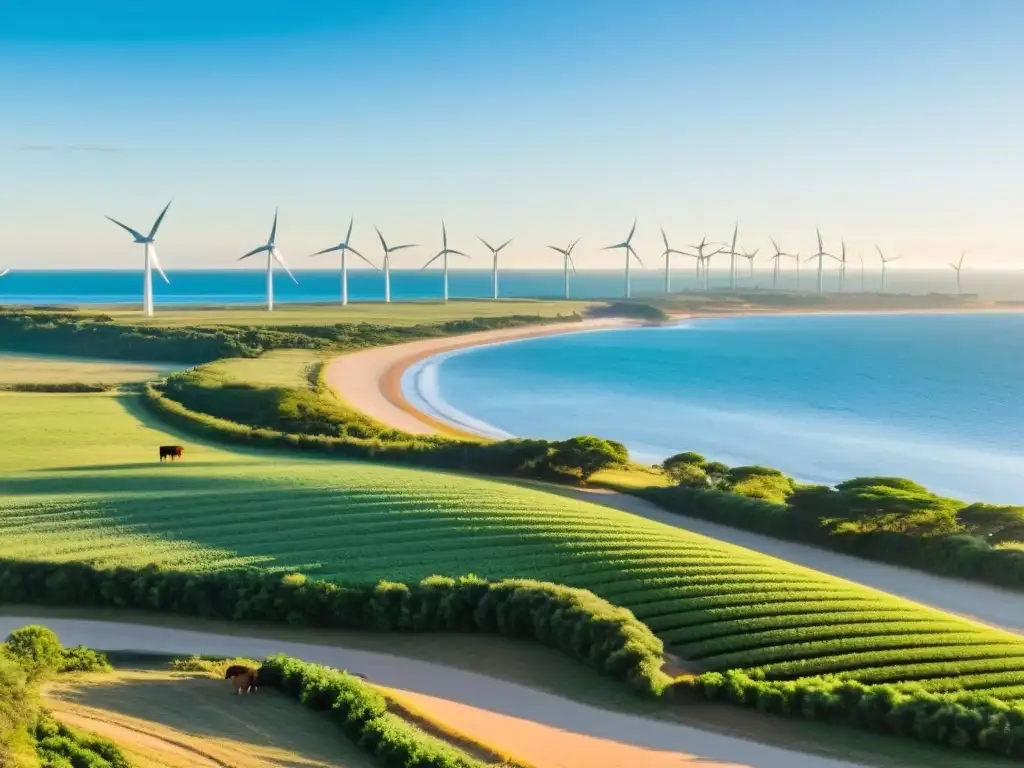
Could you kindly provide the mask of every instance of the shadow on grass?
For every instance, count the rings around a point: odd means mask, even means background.
[[[189,468],[200,467],[228,467],[249,466],[246,462],[188,461],[183,459],[161,462],[157,459],[151,461],[115,464],[78,465],[63,467],[49,467],[36,469],[30,471],[40,473],[111,472],[145,469],[153,470],[158,467],[169,467],[184,466]]]
[[[263,748],[275,750],[274,765],[284,766],[339,765],[370,766],[371,759],[344,737],[339,727],[320,714],[311,712],[274,690],[260,689],[258,693],[238,696],[230,682],[201,676],[177,675],[157,672],[150,674],[121,675],[109,678],[93,677],[85,681],[66,681],[55,692],[55,696],[65,702],[91,707],[116,715],[143,720],[178,731],[191,737],[234,741],[242,749],[258,753]],[[281,756],[279,749],[290,754]]]

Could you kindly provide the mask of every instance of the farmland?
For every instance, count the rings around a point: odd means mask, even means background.
[[[112,361],[24,354],[10,354],[0,353],[0,387],[29,384],[68,384],[73,383],[96,384],[115,384],[145,381],[174,370],[178,366],[120,361]]]
[[[86,561],[137,566],[147,563],[201,571],[243,566],[300,570],[315,576],[348,580],[417,580],[433,574],[475,573],[492,578],[523,576],[583,587],[628,608],[700,670],[761,668],[771,680],[831,673],[872,682],[920,680],[935,690],[963,687],[994,692],[1007,699],[1024,698],[1024,643],[1018,638],[772,558],[606,508],[498,482],[370,464],[235,452],[188,442],[183,463],[158,465],[155,446],[176,439],[142,414],[133,396],[2,394],[0,444],[20,446],[0,457],[0,555],[7,558]]]

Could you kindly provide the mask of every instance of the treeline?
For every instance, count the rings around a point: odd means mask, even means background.
[[[585,435],[562,441],[522,439],[482,442],[458,440],[443,437],[413,435],[381,426],[360,414],[356,414],[332,399],[299,389],[259,388],[244,384],[215,387],[198,371],[172,376],[165,385],[145,385],[143,402],[156,416],[189,432],[216,440],[276,449],[298,449],[353,459],[381,459],[426,467],[505,476],[522,476],[557,481],[586,480],[600,469],[628,462],[628,452],[622,444]],[[256,423],[255,427],[209,413],[211,409]],[[187,407],[181,401],[197,406],[201,411]]]
[[[0,350],[110,359],[198,364],[231,357],[255,357],[274,349],[333,349],[342,351],[477,331],[580,319],[578,315],[563,317],[516,316],[462,320],[406,326],[394,326],[364,323],[343,323],[318,326],[291,326],[271,327],[226,325],[158,326],[122,323],[107,315],[92,315],[12,309],[0,310]]]
[[[1013,758],[1024,758],[1024,703],[1013,704],[969,693],[933,694],[914,684],[871,685],[825,677],[804,678],[788,682],[767,681],[748,671],[731,671],[724,673],[707,673],[694,678],[679,679],[671,686],[678,699],[700,698],[754,708],[764,713],[838,725],[914,739],[960,750],[971,749]]]
[[[110,671],[110,665],[103,655],[81,647],[69,649],[63,647],[55,633],[44,627],[32,625],[13,631],[0,646],[0,766],[15,768],[132,768],[117,746],[108,740],[72,729],[56,721],[39,707],[38,692],[39,685],[59,672],[76,671]]]
[[[859,477],[830,486],[801,486],[775,469],[757,466],[729,468],[689,452],[666,459],[663,469],[678,482],[673,488],[644,488],[634,492],[671,511],[784,539],[803,542],[869,559],[907,566],[947,576],[988,582],[1013,589],[1024,589],[1024,550],[1000,545],[1024,540],[1024,507],[962,502],[933,494],[921,485],[899,477]]]
[[[627,682],[640,693],[656,696],[671,680],[661,671],[663,648],[661,641],[627,609],[614,606],[587,591],[532,580],[487,581],[470,575],[456,579],[436,576],[413,584],[382,581],[376,584],[352,584],[310,579],[302,575],[241,570],[206,573],[169,572],[156,567],[100,569],[86,564],[0,560],[0,604],[29,604],[160,611],[184,616],[235,621],[256,621],[325,628],[422,632],[475,632],[531,640],[555,648],[603,674]]]

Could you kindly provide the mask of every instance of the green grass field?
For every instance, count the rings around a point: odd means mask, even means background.
[[[227,382],[239,382],[261,387],[309,388],[308,372],[313,364],[330,358],[313,350],[275,350],[256,358],[231,358],[204,365],[203,368],[209,376]]]
[[[146,381],[175,370],[177,366],[155,364],[97,360],[54,356],[0,353],[0,386],[23,384],[45,384],[92,383],[115,384]]]
[[[169,326],[200,325],[321,325],[340,323],[376,323],[392,325],[411,325],[481,317],[504,317],[514,315],[554,316],[582,313],[596,302],[556,300],[453,300],[446,304],[442,302],[357,302],[344,307],[339,304],[278,305],[272,313],[255,306],[167,307],[157,306],[153,318],[144,317],[139,309],[109,308],[82,308],[83,313],[93,314],[101,312],[123,322]]]
[[[792,678],[828,672],[871,682],[922,680],[935,691],[963,687],[989,691],[1008,699],[1024,698],[1024,640],[762,555],[621,512],[548,493],[494,481],[372,464],[229,451],[169,435],[141,413],[135,396],[0,394],[0,445],[17,449],[0,451],[0,555],[16,558],[89,561],[137,566],[150,562],[202,571],[242,565],[303,570],[311,575],[351,580],[418,579],[434,574],[530,577],[587,588],[632,611],[699,668],[718,670],[761,666],[771,678]],[[159,465],[157,445],[178,441],[187,445],[183,462]]]

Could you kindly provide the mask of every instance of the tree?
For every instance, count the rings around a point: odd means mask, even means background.
[[[628,461],[628,452],[622,444],[591,436],[578,436],[555,444],[555,449],[550,459],[550,464],[554,467],[565,469],[578,473],[582,481],[586,482],[593,474],[602,469]]]
[[[682,452],[669,457],[662,462],[662,469],[679,484],[688,487],[701,487],[709,485],[710,481],[704,468],[707,463],[706,457],[694,452]]]
[[[789,497],[788,502],[794,513],[842,523],[851,523],[865,531],[888,531],[923,534],[953,533],[959,530],[955,515],[959,502],[932,494],[920,485],[897,478],[857,478],[839,483],[833,490],[821,485],[798,490]]]
[[[0,654],[0,766],[12,766],[33,765],[34,745],[28,729],[35,718],[35,706],[34,695],[28,686],[25,671],[12,659]]]
[[[1024,507],[992,505],[983,503],[975,503],[957,511],[957,519],[971,534],[984,538],[993,545],[1010,541],[1024,541]]]
[[[4,654],[22,667],[30,680],[37,680],[59,669],[62,657],[62,647],[57,635],[50,629],[37,625],[30,625],[13,631],[8,637],[3,647]]]
[[[717,487],[725,484],[729,471],[729,467],[725,464],[721,462],[707,462],[703,467],[709,478],[713,486]]]

